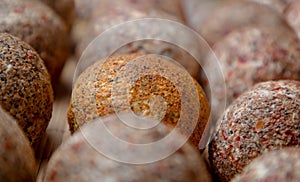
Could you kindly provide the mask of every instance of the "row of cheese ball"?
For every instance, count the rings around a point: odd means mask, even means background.
[[[113,83],[108,80],[121,79],[118,89],[123,90],[122,86],[129,84],[121,71],[117,74],[116,70],[122,70],[128,61],[142,61],[138,66],[142,66],[148,58],[153,65],[157,61],[162,61],[160,57],[156,56],[149,57],[133,55],[121,55],[108,58],[100,67],[101,62],[97,62],[80,75],[74,87],[68,117],[71,130],[75,135],[58,149],[51,159],[48,168],[46,179],[52,181],[62,181],[75,178],[80,181],[86,179],[90,181],[99,178],[112,178],[119,180],[129,181],[142,178],[148,175],[149,181],[162,179],[172,181],[175,174],[177,181],[207,181],[211,180],[204,162],[199,163],[197,168],[185,165],[193,163],[187,159],[174,166],[173,161],[176,155],[194,156],[193,161],[203,160],[199,155],[195,155],[204,127],[207,122],[209,108],[204,93],[200,90],[198,97],[201,105],[199,109],[199,119],[194,131],[190,138],[190,142],[195,148],[188,153],[181,153],[179,149],[174,154],[163,160],[149,164],[144,164],[137,168],[132,164],[126,164],[109,159],[94,144],[103,139],[93,131],[96,127],[93,121],[100,117],[108,116],[118,111],[114,110],[119,103],[113,102],[114,96],[106,93],[113,92]],[[272,81],[259,83],[243,94],[229,106],[220,120],[220,125],[209,146],[209,158],[214,173],[223,181],[228,181],[235,175],[242,172],[243,168],[255,158],[267,152],[282,149],[286,147],[299,145],[299,126],[300,82],[288,80]],[[138,81],[134,83],[129,92],[129,107],[123,107],[124,110],[128,109],[138,113],[142,103],[151,99],[151,95],[167,92],[165,99],[166,105],[176,105],[178,93],[182,88],[176,86],[171,92],[169,80],[154,76],[150,79],[146,76],[142,78],[144,86]],[[145,135],[140,136],[138,130],[127,130],[120,119],[111,116],[105,122],[109,130],[114,127],[112,134],[126,135],[122,139],[131,143],[142,143],[149,140],[159,141],[166,133],[159,135],[155,138],[147,139],[153,134],[151,130]],[[274,164],[285,167],[285,173],[279,175],[268,165],[265,172],[261,179],[272,177],[283,180],[288,174],[290,179],[297,181],[299,168],[297,160],[288,160],[283,162],[279,159],[270,159],[265,160],[275,160]],[[184,125],[180,125],[178,116],[169,114],[180,112],[180,107],[173,107],[167,109],[162,122],[171,127],[175,126],[182,135],[193,125],[189,119],[183,120],[184,116],[180,115],[180,119],[184,121]],[[166,63],[172,72],[169,74],[180,80],[184,72],[170,63]],[[282,150],[283,157],[289,154],[299,156],[299,149]],[[118,149],[118,143],[114,143],[109,137],[104,140],[111,141],[111,153]],[[124,177],[125,169],[135,171],[138,175]],[[90,172],[80,171],[77,175],[73,175],[80,165],[85,168]],[[191,108],[195,108],[195,101],[188,101],[191,106],[186,114],[190,115]],[[131,74],[133,65],[125,68],[126,73]],[[179,82],[183,88],[195,85]],[[142,111],[152,114],[149,106]],[[87,138],[86,133],[93,133],[93,138]],[[152,68],[152,74],[162,73]],[[189,89],[192,98],[198,98]],[[180,138],[174,138],[174,143],[178,142]],[[136,92],[147,93],[145,96]],[[165,151],[170,146],[165,144]],[[152,91],[154,85],[159,87]],[[126,102],[120,102],[121,106],[126,104]],[[163,171],[159,166],[164,165]],[[98,142],[99,146],[105,144]],[[191,172],[192,169],[199,173]],[[176,177],[180,174],[183,178]],[[248,177],[249,182],[253,179]],[[159,127],[155,130],[161,131]],[[147,168],[152,170],[146,172]],[[296,166],[290,169],[289,166]],[[108,164],[113,163],[113,167]],[[108,173],[112,169],[112,174]]]
[[[128,55],[116,55],[101,59],[84,66],[81,72],[74,85],[68,116],[69,126],[73,136],[55,152],[48,166],[46,179],[52,181],[62,181],[70,179],[77,181],[96,181],[97,179],[121,181],[180,181],[211,181],[210,175],[206,169],[204,161],[198,163],[197,167],[187,158],[177,163],[173,163],[177,156],[187,157],[192,155],[194,161],[203,160],[200,156],[195,154],[204,129],[208,122],[210,109],[205,95],[197,83],[191,84],[186,80],[178,85],[171,81],[170,77],[163,77],[166,71],[176,80],[180,80],[185,71],[170,63],[159,56],[145,56],[145,46],[141,52],[130,45],[124,52]],[[223,2],[214,1],[219,6],[210,6],[215,14],[209,14],[207,20],[208,25],[199,27],[211,34],[211,38],[200,32],[208,41],[220,62],[227,86],[227,92],[228,106],[225,112],[219,117],[214,108],[223,98],[211,98],[212,104],[212,115],[220,119],[208,124],[213,125],[215,132],[208,147],[209,153],[209,161],[216,180],[229,181],[237,174],[242,173],[243,169],[253,160],[257,158],[241,175],[236,177],[233,181],[275,179],[279,181],[283,179],[299,181],[299,161],[295,160],[299,155],[299,114],[300,89],[298,81],[300,77],[299,72],[299,41],[294,31],[281,16],[270,8],[252,2],[234,0]],[[105,122],[112,133],[119,133],[127,141],[140,143],[153,135],[140,136],[138,131],[125,130],[117,117],[110,115],[123,110],[133,110],[137,115],[157,117],[151,110],[151,97],[162,94],[165,104],[170,107],[165,111],[162,121],[168,126],[177,127],[179,133],[183,135],[188,134],[193,123],[186,120],[185,126],[180,123],[183,106],[182,100],[187,101],[193,108],[198,100],[200,104],[198,122],[189,140],[195,149],[187,153],[182,152],[188,143],[167,158],[163,160],[139,166],[117,162],[108,158],[95,146],[89,144],[100,141],[95,134],[92,142],[87,139],[85,133],[92,133],[96,124],[92,121],[105,116],[109,116]],[[123,11],[130,5],[126,4],[126,8],[116,9],[115,14],[104,13],[95,17],[100,22],[92,24],[96,36],[109,27],[115,16],[118,23],[137,18],[125,18],[132,14],[139,15],[136,8],[129,12]],[[114,91],[126,89],[129,84],[128,92],[122,93],[129,97],[124,103],[121,93]],[[131,83],[131,76],[138,73],[144,76]],[[113,9],[116,5],[113,1],[106,4],[101,8],[109,7]],[[165,62],[167,70],[155,65],[156,62]],[[180,94],[184,87],[191,91],[186,94],[186,98]],[[207,55],[207,58],[202,60],[204,65],[209,62],[213,55]],[[217,83],[207,93],[220,90]],[[111,143],[112,153],[119,148],[115,143]],[[152,140],[156,141],[162,138],[159,134]],[[187,109],[184,114],[192,114],[192,110]],[[196,87],[199,96],[192,94]],[[194,10],[190,12],[194,17],[198,11]],[[185,61],[172,56],[181,63]],[[194,97],[194,100],[188,100],[187,97]],[[283,167],[283,173],[277,173]],[[109,6],[112,2],[113,7]]]

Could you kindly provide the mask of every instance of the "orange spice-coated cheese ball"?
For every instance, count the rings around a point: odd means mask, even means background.
[[[176,126],[180,117],[183,122],[178,126],[183,133],[193,130],[194,125],[195,129],[190,140],[197,147],[209,117],[210,109],[207,99],[202,89],[196,81],[181,67],[157,55],[144,56],[136,54],[130,55],[124,55],[112,56],[102,62],[100,61],[87,68],[78,78],[73,89],[68,115],[68,120],[71,133],[75,132],[82,125],[102,116],[128,109],[139,115],[146,116],[151,116],[155,119],[160,119],[169,126]],[[123,98],[124,94],[128,96],[129,100]],[[120,91],[129,91],[126,93],[117,93]]]
[[[46,129],[50,120],[52,114],[53,98],[53,91],[51,85],[50,77],[44,64],[44,63],[37,53],[26,43],[11,35],[5,33],[0,35],[0,83],[1,87],[0,92],[0,104],[3,108],[5,110],[15,118],[29,140],[34,149],[36,148]]]

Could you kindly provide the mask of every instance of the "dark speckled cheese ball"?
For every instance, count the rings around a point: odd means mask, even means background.
[[[253,182],[251,181],[260,182],[267,182],[265,181],[280,182],[284,181],[293,182],[300,182],[300,148],[291,147],[275,151],[268,152],[259,157],[254,160],[247,166],[245,168],[242,174],[236,176],[231,182]]]
[[[19,39],[8,34],[0,34],[0,105],[15,118],[29,140],[34,149],[43,135],[50,120],[52,112],[53,98],[53,93],[50,78],[44,63],[36,52],[27,44]]]
[[[70,46],[66,26],[60,18],[52,9],[41,2],[32,0],[0,0],[0,33],[8,33],[20,38],[22,40],[26,42],[33,47],[44,61],[50,75],[53,84],[57,82],[61,71],[67,58],[68,58],[70,50]]]
[[[256,85],[250,90],[243,94],[236,100],[232,104],[225,112],[220,120],[221,124],[211,142],[209,148],[209,157],[215,173],[219,176],[222,181],[228,181],[237,174],[242,172],[243,168],[258,156],[266,152],[283,148],[289,146],[300,146],[300,82],[287,80],[283,81],[272,81],[260,83]]]

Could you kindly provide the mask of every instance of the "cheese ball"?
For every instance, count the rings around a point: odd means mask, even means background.
[[[157,160],[146,163],[129,163],[131,159],[135,162],[136,154],[135,146],[130,144],[141,144],[145,142],[155,142],[166,136],[169,131],[168,126],[160,125],[150,130],[142,131],[127,127],[115,116],[108,116],[107,118],[103,118],[102,121],[109,132],[119,139],[130,143],[126,148],[126,150],[122,150],[118,144],[113,143],[113,138],[106,137],[105,142],[109,150],[102,151],[97,147],[103,147],[103,134],[102,130],[98,128],[98,121],[89,123],[83,127],[60,146],[52,156],[48,164],[45,177],[45,181],[49,182],[70,181],[90,182],[99,181],[122,181],[126,182],[137,181],[171,181],[175,182],[194,181],[203,181],[207,182],[211,181],[211,177],[207,170],[206,164],[203,159],[195,149],[187,142],[177,150],[175,150],[169,155]],[[163,146],[159,145],[158,151],[163,150],[167,150],[179,144],[183,136],[178,134],[176,138],[170,138],[169,142],[165,143]],[[148,157],[159,155],[155,149],[151,148],[150,150],[146,150],[143,156]],[[128,162],[119,161],[110,153],[118,154],[118,157],[123,156]]]
[[[44,61],[52,80],[53,86],[58,81],[60,74],[65,62],[69,55],[70,50],[70,46],[67,32],[67,28],[59,16],[54,13],[53,10],[41,2],[37,1],[25,0],[2,0],[0,3],[0,32],[8,33],[20,38],[22,40],[26,42],[33,47]]]
[[[300,1],[298,0],[262,0],[264,1],[258,0],[251,0],[254,1],[264,4],[274,9],[279,12],[283,16],[290,26],[294,29],[298,36],[299,39],[300,37]]]
[[[22,131],[17,124],[15,120],[13,120],[1,107],[0,109],[0,165],[0,177],[1,181],[11,182],[18,181],[27,181],[31,182],[35,181],[37,173],[37,168],[35,159],[33,151],[28,141],[24,135]]]
[[[180,117],[183,122],[179,127],[185,135],[195,126],[196,127],[189,141],[197,147],[209,117],[210,109],[207,99],[202,89],[196,81],[181,67],[157,55],[148,55],[146,56],[135,54],[130,55],[122,55],[112,56],[105,60],[99,61],[89,67],[79,76],[74,85],[68,114],[68,120],[71,133],[75,132],[82,125],[100,117],[124,110],[133,110],[137,115],[150,116],[156,119],[160,119],[169,126],[176,126]],[[123,94],[128,95],[129,101],[124,101]],[[117,90],[127,90],[129,93],[118,93]],[[138,79],[133,77],[140,75]],[[196,120],[190,119],[194,117]]]
[[[185,21],[183,15],[181,8],[181,4],[180,0],[137,0],[139,1],[125,0],[121,1],[115,0],[87,0],[75,0],[75,9],[77,17],[74,22],[74,25],[72,29],[73,38],[76,43],[80,44],[79,47],[82,46],[79,50],[79,56],[88,44],[81,41],[91,41],[90,35],[86,29],[88,27],[95,27],[94,22],[91,22],[92,18],[94,20],[99,18],[102,19],[102,18],[109,19],[102,24],[96,25],[100,27],[104,30],[108,28],[107,24],[111,25],[115,25],[123,22],[128,21],[139,18],[153,17],[156,14],[163,14],[159,16],[162,18],[171,18],[172,20],[176,19],[181,22]],[[139,17],[139,14],[143,14],[143,17]],[[103,32],[99,32],[96,36],[101,33]]]
[[[51,7],[65,22],[69,30],[71,29],[73,21],[74,21],[75,13],[74,9],[75,5],[75,4],[74,0],[39,0]]]
[[[53,97],[53,93],[51,85],[50,77],[44,64],[44,63],[37,53],[28,44],[13,36],[2,32],[0,35],[0,83],[1,87],[0,92],[0,104],[3,108],[5,110],[16,119],[19,125],[23,130],[33,148],[36,148],[46,129],[50,120],[52,113]]]
[[[242,174],[236,176],[231,182],[246,182],[255,181],[259,182],[270,181],[278,182],[283,181],[296,182],[300,181],[300,160],[299,162],[300,156],[300,148],[292,147],[288,148],[275,151],[267,152],[261,156],[252,161],[248,166],[246,166]]]
[[[284,11],[284,15],[286,20],[289,24],[295,31],[297,33],[299,40],[300,38],[300,1],[296,0],[295,0],[289,4],[285,9]]]
[[[118,34],[111,36],[105,41],[106,46],[105,49],[101,49],[102,58],[105,58],[109,54],[128,54],[132,53],[151,54],[157,54],[167,56],[177,61],[186,68],[191,75],[196,79],[200,71],[200,66],[196,59],[188,53],[187,51],[195,53],[197,59],[201,59],[200,52],[197,43],[193,44],[195,40],[182,34],[182,29],[178,30],[169,24],[165,24],[161,23],[161,30],[157,30],[157,27],[152,27],[151,24],[138,27],[133,23],[128,27],[125,28],[121,26],[118,30],[110,28],[119,24],[140,19],[149,18],[156,18],[169,20],[183,23],[183,20],[162,11],[156,10],[146,11],[136,8],[131,3],[131,6],[126,6],[122,4],[115,4],[114,1],[105,3],[101,1],[102,5],[94,13],[91,20],[90,20],[81,39],[77,37],[78,44],[76,50],[77,57],[80,57],[89,44],[90,44],[89,50],[93,45],[96,49],[104,42],[100,41],[98,43],[96,38],[106,31],[111,31],[118,32]],[[168,39],[173,39],[185,45],[188,49],[186,51],[179,47],[171,43],[166,42],[163,40],[140,40],[149,35],[162,34]],[[128,37],[134,37],[131,39],[138,39],[141,41],[136,41],[130,42],[116,50],[113,46],[117,42],[121,42],[128,39]],[[99,51],[95,51],[95,54],[100,54]],[[95,56],[92,53],[90,57]]]
[[[209,158],[213,169],[222,181],[229,181],[237,174],[241,173],[245,166],[249,164],[252,160],[266,152],[276,150],[290,146],[300,146],[299,138],[300,134],[300,85],[300,81],[284,80],[274,81],[263,82],[256,85],[251,89],[243,94],[228,107],[219,121],[220,125],[217,130],[209,146]]]
[[[146,2],[142,1],[133,2],[129,1],[111,1],[103,0],[105,1],[93,2],[93,6],[90,11],[91,14],[89,18],[86,18],[87,25],[86,26],[86,33],[82,36],[82,40],[80,40],[78,48],[77,53],[80,56],[83,51],[92,40],[105,31],[114,26],[124,22],[131,21],[139,19],[148,18],[163,18],[172,20],[182,22],[182,19],[181,19],[159,10],[150,8],[146,11],[144,7],[148,5],[152,0]],[[111,38],[111,41],[115,41],[122,38],[120,36],[116,38]],[[123,30],[124,34],[127,31],[132,31],[139,32],[136,30]]]
[[[224,94],[217,94],[217,97],[215,101],[212,105],[216,105],[223,100],[225,95],[227,104],[228,105],[234,101],[240,94],[252,87],[256,83],[264,81],[286,79],[300,80],[300,51],[299,53],[300,43],[295,34],[289,31],[291,29],[283,29],[277,33],[270,31],[270,29],[258,26],[249,26],[242,29],[238,29],[225,36],[225,38],[215,44],[213,48],[214,55],[210,55],[204,64],[210,63],[211,59],[215,59],[216,56],[220,64],[225,79],[226,89],[222,91],[222,86],[219,81],[215,77],[216,82],[211,83],[211,88],[220,93],[226,91],[226,95]]]
[[[273,27],[272,31],[277,31],[276,27],[282,26],[281,23],[284,20],[279,13],[268,7],[254,2],[243,0],[217,0],[209,1],[203,0],[196,3],[193,10],[190,14],[189,26],[196,30],[211,46],[220,40],[229,33],[234,30],[242,28],[246,26],[257,25],[268,27]]]

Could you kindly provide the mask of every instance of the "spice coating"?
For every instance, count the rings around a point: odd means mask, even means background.
[[[243,168],[255,158],[266,152],[283,148],[289,146],[299,146],[300,144],[300,95],[300,82],[287,80],[281,81],[272,81],[260,83],[256,85],[250,90],[243,94],[229,106],[220,120],[220,125],[209,146],[209,158],[212,164],[215,173],[219,176],[222,181],[228,181],[237,174],[242,172]]]
[[[0,89],[0,104],[3,108],[5,110],[15,118],[34,148],[36,147],[44,133],[52,115],[53,95],[50,78],[44,63],[36,52],[28,44],[13,36],[5,33],[0,35]]]

